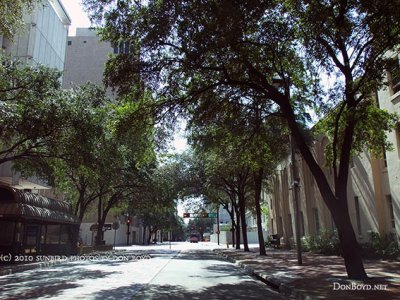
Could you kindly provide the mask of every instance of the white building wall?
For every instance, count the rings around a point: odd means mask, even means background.
[[[108,59],[109,55],[113,53],[114,49],[109,42],[105,42],[100,40],[95,31],[87,28],[77,28],[76,36],[69,36],[68,38],[65,62],[65,69],[63,81],[63,87],[67,89],[89,82],[94,83],[99,85],[103,85],[103,74],[105,69],[105,65]],[[113,97],[114,95],[109,88],[108,95]]]
[[[5,52],[10,54],[28,64],[42,64],[62,71],[64,68],[65,53],[68,30],[70,24],[70,20],[64,9],[59,1],[51,0],[42,4],[38,4],[31,14],[26,14],[24,17],[26,25],[24,31],[16,36],[11,40],[4,41]]]
[[[127,225],[123,222],[119,222],[120,226],[117,230],[108,230],[104,232],[104,240],[106,245],[114,245],[114,233],[115,235],[115,245],[120,246],[127,245]],[[80,236],[81,242],[85,245],[94,245],[96,233],[96,231],[90,231],[90,227],[95,223],[89,222],[82,222],[80,228]],[[129,245],[138,244],[142,244],[142,228],[135,226],[130,226],[129,229],[130,233],[129,238]]]
[[[398,124],[397,129],[390,132],[387,134],[388,139],[393,145],[393,151],[386,151],[388,182],[388,187],[383,204],[383,210],[386,216],[383,221],[383,225],[387,231],[395,234],[400,238],[400,128]],[[396,93],[392,93],[390,85],[386,86],[378,92],[379,105],[381,109],[385,109],[390,112],[394,112],[400,115],[400,91]],[[391,220],[391,215],[388,198],[390,194],[392,201],[395,224],[395,228],[393,228]],[[388,55],[400,61],[400,55],[392,53]]]

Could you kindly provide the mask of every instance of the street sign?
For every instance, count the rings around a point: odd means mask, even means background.
[[[112,228],[112,224],[110,223],[106,223],[108,224],[104,224],[102,230],[103,231],[111,230]],[[98,229],[98,224],[92,224],[90,227],[90,231],[97,231]]]
[[[111,223],[107,223],[103,225],[103,231],[110,230],[112,229],[112,224]]]
[[[217,218],[217,213],[211,213],[204,212],[200,213],[183,213],[183,218]]]
[[[112,227],[112,229],[116,230],[119,229],[120,225],[119,226],[119,222],[113,222]]]

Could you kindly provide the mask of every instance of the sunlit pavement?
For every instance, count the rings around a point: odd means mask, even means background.
[[[208,243],[202,243],[192,244],[184,242],[180,243],[168,243],[146,246],[117,247],[115,254],[104,253],[99,256],[90,256],[44,268],[31,270],[0,277],[0,299],[132,299],[135,295],[140,299],[260,299],[261,294],[263,299],[276,299],[280,296],[270,290],[263,284],[244,274],[242,270],[230,263],[216,256],[211,250],[225,246]]]
[[[309,253],[302,253],[303,264],[300,267],[297,262],[297,254],[295,250],[273,249],[267,249],[266,257],[258,255],[258,249],[253,246],[250,252],[244,252],[243,250],[227,249],[214,249],[215,252],[246,269],[250,273],[254,274],[264,279],[265,281],[279,289],[282,294],[289,295],[298,299],[361,300],[390,299],[400,299],[400,263],[395,261],[373,260],[364,260],[364,266],[369,277],[366,281],[349,280],[346,273],[343,258],[336,256],[327,256]]]

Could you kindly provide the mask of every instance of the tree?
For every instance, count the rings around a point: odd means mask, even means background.
[[[237,147],[235,150],[232,144],[228,144],[219,136],[205,136],[209,141],[202,141],[199,136],[193,139],[191,143],[196,144],[194,155],[194,161],[199,161],[203,164],[204,172],[204,177],[200,183],[197,195],[218,204],[222,204],[226,209],[227,205],[221,193],[228,197],[232,210],[227,212],[231,215],[232,223],[236,230],[236,248],[240,250],[240,236],[242,233],[244,250],[249,251],[247,239],[246,213],[247,199],[251,192],[251,185],[250,168],[241,161],[237,156]],[[223,144],[215,143],[212,141],[221,141]],[[192,134],[194,129],[192,127]]]
[[[24,18],[23,20],[24,13],[29,12],[33,9],[35,4],[42,2],[42,0],[4,0],[0,2],[0,34],[10,38],[17,32],[23,28],[24,22]]]
[[[247,189],[253,191],[244,193],[248,199],[250,194],[255,201],[245,202],[254,204],[255,212],[257,219],[258,236],[260,255],[265,255],[265,246],[263,234],[261,210],[261,197],[262,183],[266,176],[274,171],[276,164],[288,153],[286,148],[287,138],[286,130],[281,119],[273,115],[268,116],[269,112],[264,103],[251,98],[225,99],[219,99],[217,95],[211,95],[207,93],[197,107],[190,110],[192,118],[189,128],[192,135],[192,145],[202,146],[208,157],[207,148],[212,148],[212,151],[222,157],[232,157],[231,161],[225,163],[247,169],[251,180],[246,181]],[[241,208],[242,228],[245,227],[245,209]],[[239,205],[243,197],[238,193]],[[242,191],[239,185],[237,191]]]
[[[176,206],[179,198],[179,194],[182,189],[180,182],[182,181],[180,170],[181,166],[174,158],[165,160],[163,163],[157,162],[154,163],[153,168],[149,172],[148,179],[137,198],[132,198],[129,204],[129,210],[131,211],[143,221],[144,231],[149,228],[149,235],[146,243],[150,243],[151,237],[155,235],[159,231],[172,231],[177,232],[181,231],[182,225],[182,221],[177,215]],[[143,237],[143,242],[146,240]]]
[[[162,97],[158,105],[177,113],[199,99],[199,95],[211,90],[221,95],[251,95],[270,104],[271,111],[282,116],[286,121],[297,147],[308,165],[338,229],[346,268],[349,278],[356,279],[366,278],[361,256],[361,249],[357,242],[348,212],[346,191],[350,154],[355,136],[356,124],[364,120],[357,117],[367,108],[366,99],[383,83],[384,55],[399,44],[400,33],[399,1],[385,1],[286,1],[282,3],[249,0],[237,2],[227,1],[214,2],[170,1],[159,2],[101,1],[85,0],[86,5],[92,12],[92,18],[107,24],[102,30],[103,37],[113,42],[123,39],[139,44],[140,52],[124,57],[126,64],[138,66],[131,71],[140,73],[140,77]],[[327,108],[340,107],[336,124],[337,132],[342,131],[343,140],[335,139],[334,146],[337,150],[337,171],[333,190],[313,155],[303,128],[307,107],[315,108],[319,106]],[[324,99],[321,94],[319,73],[321,69],[337,75],[334,97]],[[126,71],[109,79],[109,83],[119,85],[133,79]],[[387,126],[380,126],[373,129],[382,132]]]
[[[10,161],[43,157],[56,157],[60,139],[71,124],[68,121],[73,108],[69,103],[68,95],[60,89],[60,72],[43,66],[31,67],[21,65],[19,61],[15,61],[8,57],[0,55],[0,139],[1,143],[0,164]]]

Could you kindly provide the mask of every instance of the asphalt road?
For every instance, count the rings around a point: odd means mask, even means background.
[[[86,299],[90,300],[159,299],[283,299],[280,295],[246,273],[234,264],[220,258],[213,253],[211,247],[206,244],[177,243],[170,245],[142,247],[126,247],[113,254],[88,257],[76,257],[75,261],[70,261],[44,268],[31,270],[0,277],[0,299],[56,299],[65,300]]]
[[[262,283],[247,275],[240,269],[233,264],[219,258],[212,252],[205,250],[187,250],[182,252],[168,262],[152,280],[138,293],[134,299],[285,299],[276,292],[272,290]]]

